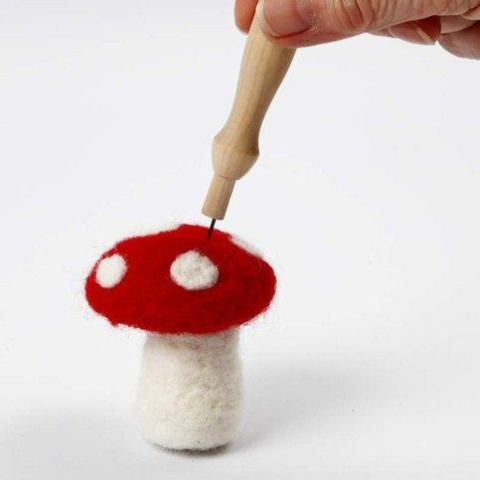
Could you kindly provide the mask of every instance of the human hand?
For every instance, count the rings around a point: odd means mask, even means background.
[[[480,59],[480,0],[283,0],[263,0],[263,5],[259,5],[260,24],[265,33],[275,42],[286,47],[297,47],[313,45],[339,40],[363,33],[370,33],[397,38],[419,44],[432,45],[438,42],[444,49],[457,56],[467,58]],[[257,0],[236,0],[235,15],[238,27],[244,31],[248,31],[257,5]]]

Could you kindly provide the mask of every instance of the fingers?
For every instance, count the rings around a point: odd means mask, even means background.
[[[423,45],[434,45],[441,33],[441,23],[439,17],[430,17],[425,19],[412,22],[407,22],[389,27],[385,29],[392,37],[413,43]]]
[[[451,53],[459,57],[474,59],[480,59],[480,23],[478,22],[474,24],[474,25],[467,29],[459,32],[442,35],[439,40],[440,45]]]
[[[397,38],[412,43],[426,45],[433,45],[438,39],[441,33],[441,25],[439,17],[432,17],[414,22],[407,22],[372,32],[371,33],[375,35]]]
[[[414,3],[395,0],[263,0],[263,7],[259,11],[263,13],[262,28],[274,39],[285,46],[294,47],[328,42],[369,31],[377,35],[399,38],[409,42],[427,45],[438,41],[449,52],[459,57],[480,59],[480,0],[419,0]],[[236,0],[235,9],[235,16],[238,27],[245,32],[249,30],[258,0]]]
[[[464,30],[475,24],[475,21],[467,19],[462,16],[444,16],[440,17],[441,25],[441,30],[442,34],[452,33]]]
[[[470,20],[461,16],[444,16],[440,17],[432,17],[414,22],[409,22],[393,26],[374,33],[379,34],[379,32],[385,36],[395,37],[412,43],[425,44],[432,44],[438,40],[441,34],[446,34],[458,32],[468,29],[477,22],[474,20]],[[428,35],[426,38],[424,34]]]
[[[463,15],[466,18],[472,20],[480,20],[480,6],[476,6],[478,7],[473,8]]]
[[[344,38],[362,33],[393,27],[394,36],[405,37],[412,41],[420,36],[419,42],[431,43],[437,39],[422,29],[418,21],[426,18],[443,15],[463,15],[480,6],[480,0],[421,0],[411,1],[389,0],[264,0],[263,6],[260,10],[263,14],[262,28],[279,43],[288,47],[295,47],[323,43]]]
[[[255,11],[257,0],[235,0],[235,17],[236,23],[238,28],[245,33],[249,31],[250,27]]]

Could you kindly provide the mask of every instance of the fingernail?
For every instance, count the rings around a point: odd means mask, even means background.
[[[426,33],[423,29],[414,22],[410,22],[390,27],[387,31],[394,37],[412,43],[426,45],[433,45],[436,43],[430,35]]]
[[[282,37],[301,33],[310,29],[314,25],[315,17],[314,11],[309,0],[263,0],[258,4],[257,13],[261,27],[268,34],[275,37]]]

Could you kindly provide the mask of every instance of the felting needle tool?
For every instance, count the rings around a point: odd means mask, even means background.
[[[259,135],[262,124],[269,107],[289,68],[295,53],[295,49],[287,49],[274,44],[267,38],[259,26],[263,18],[260,9],[264,7],[260,1],[251,26],[243,56],[234,102],[226,124],[213,140],[212,151],[212,161],[214,173],[202,210],[203,214],[212,219],[207,238],[212,236],[216,220],[224,220],[236,181],[243,177],[251,168],[259,157]]]

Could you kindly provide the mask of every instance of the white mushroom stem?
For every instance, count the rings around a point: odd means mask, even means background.
[[[239,329],[233,329],[218,334],[202,335],[168,335],[148,334],[145,344],[139,384],[139,410],[141,427],[147,440],[164,448],[178,450],[207,450],[227,444],[235,438],[241,417],[243,404],[241,364],[238,352]]]

